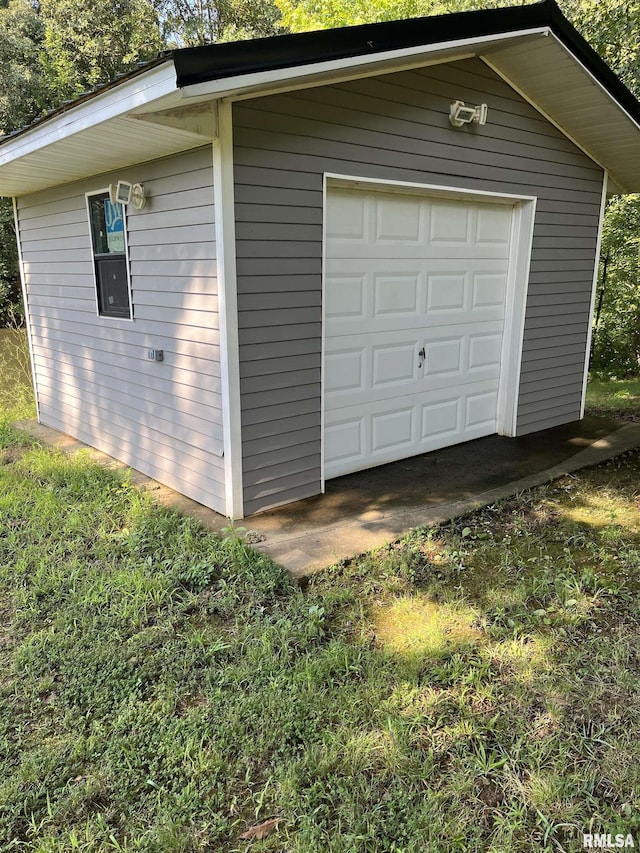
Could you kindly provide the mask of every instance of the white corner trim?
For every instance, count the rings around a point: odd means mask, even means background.
[[[285,82],[290,89],[294,89],[301,80],[317,79],[319,84],[326,83],[326,76],[352,73],[359,68],[368,68],[367,74],[375,72],[371,66],[387,65],[378,72],[387,73],[395,69],[394,63],[402,63],[414,59],[417,66],[434,54],[455,52],[455,57],[476,55],[476,48],[502,41],[509,41],[526,36],[547,36],[550,31],[549,27],[537,27],[517,31],[463,39],[452,40],[429,45],[423,45],[317,62],[309,64],[251,73],[184,86],[181,91],[185,98],[200,97],[208,95],[219,97],[236,97],[252,89],[253,97],[262,94],[259,90],[277,86]],[[442,61],[452,61],[451,56],[444,56]]]
[[[323,173],[322,223],[321,281],[321,368],[320,383],[321,387],[320,410],[320,422],[321,436],[320,440],[321,492],[323,495],[326,489],[325,466],[325,362],[326,348],[325,343],[326,321],[326,259],[327,237],[327,192],[328,188],[327,173]]]
[[[18,159],[56,142],[109,120],[129,113],[134,109],[157,100],[163,96],[176,92],[176,74],[173,61],[168,59],[164,63],[117,85],[101,94],[96,95],[54,116],[13,139],[9,139],[0,146],[0,166]]]
[[[228,103],[218,103],[218,120],[219,136],[213,142],[214,204],[220,339],[221,380],[222,396],[226,515],[231,518],[242,518],[244,514],[243,503],[242,449],[237,292],[233,152],[232,104]]]
[[[586,393],[589,369],[594,316],[598,279],[602,238],[608,179],[608,175],[605,170],[603,177],[603,182],[595,256],[589,317],[586,347],[581,401],[580,420],[584,417],[586,398]]]
[[[513,437],[517,435],[517,419],[528,288],[537,199],[528,198],[515,205],[512,218],[507,288],[505,306],[505,318],[501,362],[502,366],[498,396],[497,413],[497,434]]]
[[[28,303],[27,289],[21,241],[18,208],[15,196],[13,202],[14,223],[18,253],[19,271],[23,301],[26,328],[32,378],[36,408],[37,419],[40,424],[40,412],[33,345],[30,313]]]

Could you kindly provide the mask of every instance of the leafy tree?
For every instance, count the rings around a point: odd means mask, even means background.
[[[584,36],[632,91],[638,94],[640,90],[640,0],[560,0],[565,13]]]
[[[437,0],[348,0],[275,0],[282,14],[282,23],[291,32],[326,29],[334,27],[438,14],[453,10],[452,7],[463,5],[454,1],[448,3]]]
[[[274,35],[281,31],[280,20],[280,12],[271,0],[157,0],[157,8],[167,43],[173,46],[195,46],[218,42]]]
[[[17,255],[12,203],[9,199],[0,199],[0,327],[8,325],[11,320],[23,318],[23,311],[20,283],[17,266]]]
[[[40,57],[44,40],[44,26],[40,17],[28,0],[12,0],[6,3],[0,3],[0,103],[0,135],[30,122],[42,112],[47,102],[48,88],[41,74]]]
[[[45,32],[41,63],[57,101],[66,98],[72,98],[102,82],[108,82],[118,74],[130,68],[138,61],[154,57],[163,46],[157,12],[147,0],[119,0],[111,4],[104,0],[40,0],[40,16]]]
[[[41,73],[40,58],[44,37],[44,26],[40,17],[28,0],[11,0],[0,4],[0,119],[0,135],[27,124],[43,112],[49,96],[48,87]],[[0,199],[0,325],[6,325],[11,315],[20,315],[22,311],[12,204],[9,199]]]
[[[592,345],[592,370],[618,378],[639,373],[640,366],[640,197],[636,195],[614,197],[609,204],[603,230],[599,285],[596,304],[596,323]]]

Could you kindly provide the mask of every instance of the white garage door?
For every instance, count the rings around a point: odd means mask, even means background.
[[[327,198],[325,296],[325,477],[332,477],[494,433],[501,362],[507,276],[513,207],[501,204],[469,202],[396,193],[331,188]]]

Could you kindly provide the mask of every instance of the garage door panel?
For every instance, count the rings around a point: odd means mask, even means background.
[[[468,300],[469,282],[470,274],[464,270],[447,273],[431,274],[427,273],[426,311],[432,315],[438,313],[447,313],[458,310],[464,310]]]
[[[423,243],[424,237],[426,207],[422,201],[416,197],[398,195],[381,198],[369,196],[369,201],[371,212],[370,220],[373,227],[373,235],[369,234],[368,243],[387,245],[400,242],[403,246],[411,243],[417,248]]]
[[[478,333],[470,334],[468,338],[468,352],[467,371],[474,372],[490,367],[494,367],[499,368],[501,363],[502,347],[502,329],[500,332],[492,333]]]
[[[471,305],[473,309],[482,309],[496,307],[504,308],[506,292],[507,278],[506,270],[503,272],[483,272],[474,274],[471,295]]]
[[[328,413],[325,422],[325,476],[333,477],[418,454],[433,451],[457,442],[470,440],[495,431],[495,412],[496,392],[474,383],[461,392],[452,393],[450,389],[444,389],[431,400],[417,404],[414,395],[383,402],[374,401],[337,412]]]
[[[358,273],[349,275],[330,274],[326,276],[325,291],[325,318],[334,318],[338,321],[349,318],[357,318],[366,319],[367,313],[366,282],[367,276]]]
[[[484,392],[467,393],[466,400],[466,409],[464,426],[466,430],[473,428],[487,429],[491,432],[495,432],[496,424],[497,389]]]
[[[376,413],[371,415],[371,454],[375,456],[381,453],[385,453],[391,450],[395,452],[406,450],[410,451],[415,442],[415,406],[411,404],[387,413]]]
[[[327,237],[333,250],[332,242],[342,245],[360,243],[369,248],[379,244],[388,249],[394,244],[401,244],[405,249],[412,245],[416,248],[454,247],[501,247],[507,254],[510,240],[511,222],[511,206],[491,203],[468,203],[400,194],[343,190],[330,192],[327,201]]]
[[[493,245],[502,248],[504,255],[508,256],[511,237],[512,211],[511,206],[491,204],[477,205],[475,242],[476,246],[482,246]]]
[[[457,395],[448,399],[441,399],[431,403],[423,403],[421,407],[421,452],[425,452],[422,447],[433,441],[440,441],[446,439],[456,439],[461,429],[461,399]]]
[[[335,302],[325,314],[327,331],[325,337],[330,339],[336,336],[355,335],[369,333],[382,334],[395,331],[433,329],[435,333],[439,328],[461,326],[475,326],[486,323],[502,322],[505,314],[504,304],[487,304],[474,307],[471,299],[462,307],[450,307],[433,310],[403,310],[376,312],[373,309],[374,294],[369,293],[365,298],[365,303],[362,307],[362,313],[357,313],[355,301],[349,300],[344,314],[339,316]]]
[[[395,261],[450,260],[453,256],[457,259],[496,261],[505,260],[505,254],[500,247],[493,243],[472,244],[458,244],[454,241],[442,242],[426,247],[420,245],[417,241],[406,244],[389,241],[370,244],[361,242],[352,245],[351,241],[332,238],[327,244],[329,249],[327,256],[334,260],[365,260],[371,258],[383,261]]]
[[[347,335],[327,339],[325,349],[325,400],[329,408],[353,404],[353,393],[358,393],[358,400],[363,403],[378,399],[395,397],[410,392],[420,394],[465,381],[465,376],[479,382],[488,379],[499,380],[503,322],[499,321],[483,325],[484,332],[464,331],[459,325],[432,330],[430,340],[419,337],[425,330],[417,329],[413,338],[409,338],[409,330],[392,331],[373,336],[369,334]],[[419,350],[425,347],[424,365],[420,366]]]
[[[392,315],[394,319],[398,319],[398,315],[414,315],[418,312],[421,301],[421,295],[423,291],[422,276],[420,272],[409,272],[411,273],[379,274],[373,274],[373,296],[372,313],[373,317],[387,317]]]
[[[332,477],[495,432],[511,233],[512,210],[509,206],[397,195],[389,192],[329,191],[325,275],[325,476]]]
[[[361,242],[369,242],[367,215],[371,203],[368,195],[356,193],[331,193],[327,194],[326,207],[326,236],[328,241],[338,243]]]
[[[413,316],[420,324],[445,321],[457,322],[466,315],[471,322],[503,316],[507,279],[507,262],[486,262],[483,266],[476,261],[473,272],[459,260],[442,262],[414,261],[375,263],[376,271],[362,272],[366,262],[350,260],[337,263],[333,260],[327,263],[325,291],[325,317],[335,319],[336,323],[346,323],[350,317],[368,323],[371,319],[403,323]],[[333,333],[333,324],[326,330],[330,337]]]
[[[384,257],[377,258],[367,257],[338,257],[328,254],[325,263],[325,273],[327,277],[357,277],[373,273],[369,262],[375,259],[375,276],[435,275],[455,273],[465,275],[469,269],[468,258],[457,256],[455,258],[444,256],[438,258]],[[508,260],[503,258],[478,258],[472,257],[474,274],[489,274],[506,275],[508,271]]]
[[[462,371],[464,362],[465,338],[462,334],[425,342],[425,379],[432,379],[447,373],[447,381],[451,379],[451,374],[458,374]]]
[[[368,455],[365,443],[365,435],[366,417],[359,413],[350,418],[345,418],[337,422],[326,422],[324,432],[325,464],[325,476],[334,476],[367,467],[367,461]]]
[[[360,347],[328,352],[325,358],[325,386],[328,391],[335,392],[349,392],[362,390],[365,379],[365,365],[367,357],[366,347]]]
[[[412,343],[404,343],[391,345],[376,345],[372,347],[372,377],[371,386],[373,390],[382,388],[386,392],[390,385],[406,384],[415,382],[417,375],[416,345]]]
[[[341,417],[347,412],[357,412],[359,407],[378,406],[380,410],[401,405],[407,397],[412,397],[416,405],[423,399],[435,399],[434,395],[439,395],[445,392],[455,395],[462,395],[460,381],[472,377],[460,371],[452,374],[443,373],[432,377],[416,390],[417,383],[408,381],[391,383],[385,387],[368,382],[368,387],[356,392],[354,389],[338,389],[330,392],[325,390],[325,414],[335,413]],[[474,388],[481,383],[489,383],[492,389],[497,390],[500,372],[499,367],[488,367],[472,375]]]

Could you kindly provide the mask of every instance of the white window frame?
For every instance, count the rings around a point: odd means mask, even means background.
[[[94,283],[94,291],[96,303],[96,314],[102,321],[129,322],[134,322],[132,285],[131,279],[126,206],[123,205],[123,216],[125,251],[125,264],[127,276],[127,289],[129,304],[129,316],[116,316],[109,314],[101,313],[98,292],[99,286],[96,271],[96,264],[92,228],[90,199],[99,195],[109,194],[109,186],[85,193],[85,200],[89,231],[89,243],[91,252],[92,268]]]

